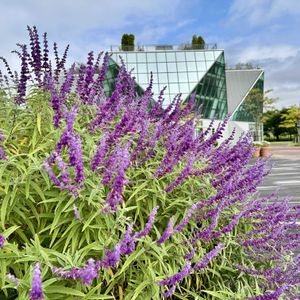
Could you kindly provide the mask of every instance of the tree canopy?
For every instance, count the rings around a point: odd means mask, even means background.
[[[123,51],[130,51],[134,50],[134,46],[135,36],[132,34],[123,34],[121,41],[121,46]]]
[[[192,47],[195,48],[200,49],[204,49],[205,45],[205,41],[202,36],[193,35],[192,40]]]

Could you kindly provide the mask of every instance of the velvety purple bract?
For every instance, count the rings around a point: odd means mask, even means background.
[[[1,233],[0,236],[0,249],[3,248],[4,244],[6,240],[6,239]]]
[[[29,294],[31,300],[42,300],[44,299],[42,287],[42,283],[40,267],[40,263],[36,263],[33,269],[33,276],[30,293]]]

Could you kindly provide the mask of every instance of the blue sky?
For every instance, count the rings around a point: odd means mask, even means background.
[[[15,49],[15,42],[26,42],[26,25],[37,25],[40,32],[48,32],[49,39],[58,42],[62,49],[69,42],[71,46],[69,60],[81,61],[85,60],[87,52],[91,50],[98,52],[120,43],[120,38],[123,33],[135,33],[137,44],[178,44],[190,41],[193,34],[202,35],[207,43],[217,43],[220,48],[224,48],[226,60],[229,65],[250,62],[265,69],[266,89],[273,89],[272,96],[278,98],[277,107],[288,106],[300,103],[300,0],[143,0],[53,0],[49,1],[33,0],[0,0],[1,15],[0,22],[0,55],[7,57],[13,66],[17,66],[17,59],[10,55],[10,50]]]

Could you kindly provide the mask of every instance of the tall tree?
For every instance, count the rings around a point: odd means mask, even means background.
[[[259,140],[259,134],[261,126],[263,122],[263,112],[271,109],[274,109],[274,103],[276,99],[265,96],[273,90],[268,90],[263,94],[261,89],[257,88],[253,88],[249,93],[243,104],[244,109],[247,114],[252,118],[255,124],[255,128],[254,137],[255,140]]]
[[[123,34],[121,41],[121,47],[123,51],[133,51],[134,49],[134,44],[135,36],[132,34]]]
[[[205,45],[205,41],[202,36],[193,35],[192,40],[192,48],[197,49],[204,49]]]
[[[280,138],[280,134],[281,134],[285,131],[284,129],[280,127],[281,117],[281,112],[283,111],[280,111],[276,109],[277,110],[270,110],[266,112],[263,114],[264,134],[265,135],[269,137],[273,137],[272,136],[276,137],[276,139],[278,142]]]
[[[284,111],[281,115],[281,121],[279,126],[282,128],[286,129],[286,130],[289,134],[291,139],[293,134],[297,134],[297,122],[299,122],[300,120],[300,108],[295,105],[287,109],[285,113]]]

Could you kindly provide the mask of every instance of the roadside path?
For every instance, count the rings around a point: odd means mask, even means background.
[[[291,196],[291,203],[295,203],[300,204],[300,147],[276,146],[269,148],[272,156],[271,160],[273,167],[270,174],[266,177],[262,183],[258,188],[258,190],[262,195],[266,195],[278,189],[278,195],[281,197]]]

